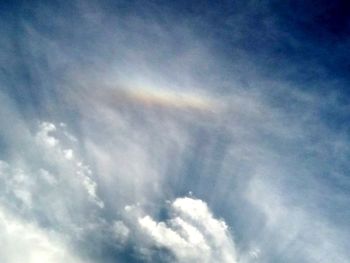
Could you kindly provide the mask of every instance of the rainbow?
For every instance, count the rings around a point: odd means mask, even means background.
[[[146,107],[156,107],[172,109],[179,109],[201,111],[213,111],[216,107],[216,103],[211,99],[206,96],[196,93],[177,91],[162,90],[153,88],[128,88],[120,89],[114,88],[116,89],[108,89],[107,93],[105,93],[103,97],[113,104],[126,103],[134,103],[142,105]]]
[[[207,98],[193,93],[177,92],[163,90],[149,89],[133,89],[128,92],[131,99],[136,101],[142,104],[152,106],[156,106],[172,108],[185,109],[208,110],[212,108],[214,103]]]

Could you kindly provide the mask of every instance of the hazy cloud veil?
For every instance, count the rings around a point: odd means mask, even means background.
[[[309,1],[287,1],[283,4],[272,1],[115,1],[10,1],[1,7],[0,31],[0,262],[8,263],[147,262],[196,262],[211,263],[294,262],[346,263],[350,261],[350,170],[349,105],[348,48],[350,37],[349,6],[341,1],[313,4]]]

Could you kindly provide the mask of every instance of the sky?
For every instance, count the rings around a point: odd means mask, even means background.
[[[158,263],[281,263],[350,263],[350,92],[348,88],[350,83],[350,4],[346,1],[273,1],[163,1],[159,0],[143,1],[130,0],[16,1],[1,1],[0,10],[0,262],[9,263]]]

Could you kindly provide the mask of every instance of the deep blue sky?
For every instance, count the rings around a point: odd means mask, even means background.
[[[313,90],[327,94],[338,90],[342,94],[340,103],[348,104],[349,68],[349,60],[350,9],[348,1],[282,1],[131,1],[102,1],[101,6],[104,11],[113,15],[126,16],[134,15],[159,23],[170,31],[174,29],[174,23],[191,27],[204,41],[211,41],[215,53],[227,62],[227,72],[236,71],[242,75],[242,79],[249,83],[249,77],[244,70],[240,71],[236,68],[232,68],[232,62],[239,56],[248,56],[247,60],[252,63],[259,75],[263,78],[288,81],[298,85],[304,90]],[[89,51],[89,35],[76,36],[68,30],[60,28],[48,21],[43,21],[36,15],[36,11],[44,6],[52,8],[57,15],[65,17],[67,23],[76,24],[76,13],[74,4],[64,3],[57,1],[4,1],[1,6],[2,22],[5,26],[3,34],[5,38],[9,38],[10,51],[16,59],[14,67],[8,67],[2,68],[6,78],[19,78],[25,80],[27,88],[18,92],[26,92],[28,97],[32,97],[36,104],[41,103],[29,86],[34,78],[23,59],[27,54],[20,45],[23,27],[23,23],[33,23],[43,34],[52,35],[60,39],[76,41],[81,37],[86,38],[86,42],[79,42],[80,49]]]

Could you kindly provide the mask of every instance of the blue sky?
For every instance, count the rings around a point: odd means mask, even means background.
[[[350,5],[344,1],[193,1],[107,1],[7,1],[0,6],[0,34],[0,261],[8,263],[26,262],[33,263],[168,262],[239,263],[304,262],[349,263],[350,213],[349,75]]]

